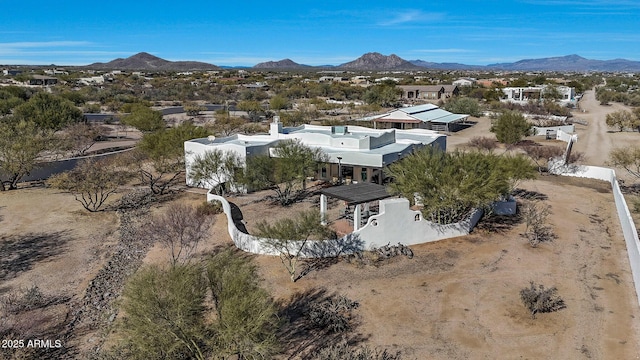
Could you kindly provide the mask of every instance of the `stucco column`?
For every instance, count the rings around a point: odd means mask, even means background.
[[[325,194],[321,194],[320,197],[320,208],[321,224],[323,225],[327,225],[326,217],[327,209],[327,198]]]
[[[358,205],[355,205],[353,220],[354,226],[354,231],[357,231],[360,227],[361,213],[360,204],[356,204]]]

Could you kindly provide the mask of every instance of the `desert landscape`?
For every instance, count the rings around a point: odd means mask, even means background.
[[[259,267],[264,286],[285,309],[291,302],[338,294],[358,302],[354,328],[345,337],[354,344],[400,352],[405,359],[635,359],[640,357],[640,309],[633,285],[628,259],[609,184],[598,181],[545,175],[518,185],[517,200],[537,199],[551,207],[550,221],[556,238],[533,249],[522,235],[525,225],[520,220],[484,219],[470,235],[412,247],[414,258],[396,257],[371,265],[356,264],[343,259],[325,263],[315,268],[299,281],[292,283],[277,257],[252,256]],[[25,333],[45,334],[47,339],[62,340],[64,351],[52,349],[51,357],[83,358],[96,349],[113,342],[112,329],[118,320],[117,299],[126,276],[144,264],[162,264],[167,262],[166,250],[157,245],[138,240],[123,244],[124,234],[132,224],[114,212],[85,213],[71,195],[51,188],[31,187],[0,194],[0,297],[37,287],[51,305],[5,320],[23,324]],[[637,142],[637,132],[610,132],[604,122],[606,114],[624,107],[618,104],[603,106],[596,101],[592,91],[587,91],[575,113],[576,118],[586,120],[589,125],[575,125],[579,139],[573,150],[584,153],[583,164],[605,166],[609,152],[613,147]],[[284,209],[268,204],[263,192],[230,198],[241,210],[250,233],[258,220],[282,218],[302,209],[315,206],[313,201],[305,201]],[[531,282],[557,288],[566,305],[566,309],[533,317],[520,301],[519,292]],[[304,358],[326,344],[323,339],[307,338],[299,334],[286,339],[289,351],[282,358],[295,359]],[[482,117],[475,125],[447,137],[448,149],[462,148],[473,136],[489,136],[490,119]],[[232,243],[226,229],[226,217],[218,214],[208,240],[199,248],[202,254]],[[160,211],[171,202],[199,204],[205,200],[204,191],[190,190],[151,208],[149,213]],[[4,358],[13,350],[1,349]],[[620,179],[628,179],[624,172],[618,171]],[[388,239],[392,243],[403,242],[399,239]]]

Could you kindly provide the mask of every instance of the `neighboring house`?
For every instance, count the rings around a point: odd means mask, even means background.
[[[476,80],[472,78],[461,78],[451,83],[454,85],[456,85],[460,87],[463,86],[472,86],[474,85]]]
[[[347,77],[337,76],[323,76],[318,79],[319,82],[337,82],[346,83],[350,81],[351,80]]]
[[[444,92],[443,95],[446,98],[450,98],[454,96],[458,96],[460,92],[460,91],[457,85],[443,85]]]
[[[498,78],[494,78],[492,79],[484,79],[476,80],[476,84],[485,88],[491,88],[497,85],[500,86],[506,86],[508,85],[508,81],[504,79]]]
[[[4,76],[15,76],[23,73],[23,70],[13,69],[3,69],[3,71],[2,71]]]
[[[243,87],[250,89],[258,89],[267,90],[269,89],[269,85],[267,83],[263,82],[256,82],[254,83],[248,84],[244,84]]]
[[[539,101],[544,99],[544,92],[548,85],[539,85],[541,86],[529,87],[508,87],[502,88],[504,95],[502,101],[518,103],[525,103],[531,101]],[[569,104],[567,103],[575,104],[576,98],[575,88],[566,86],[555,86],[562,97],[557,101],[563,104]]]
[[[399,85],[398,88],[402,89],[401,99],[407,99],[412,100],[416,99],[431,100],[436,100],[441,99],[445,91],[443,85]]]
[[[372,120],[376,129],[386,129],[390,128],[401,129],[424,129],[440,131],[456,131],[460,129],[460,123],[465,122],[469,115],[463,114],[455,114],[439,108],[438,106],[431,104],[425,104],[416,106],[396,109],[388,113],[373,118]]]
[[[100,85],[104,84],[105,80],[105,76],[100,75],[100,76],[81,78],[80,77],[77,81],[78,84],[83,85]]]
[[[31,79],[28,80],[28,84],[31,85],[37,85],[46,86],[53,85],[57,84],[58,80],[58,78],[41,75],[32,75]]]
[[[446,136],[432,131],[420,129],[406,131],[393,129],[379,130],[356,126],[326,126],[304,125],[297,127],[283,127],[278,118],[274,117],[269,134],[255,135],[247,135],[237,134],[232,136],[219,138],[212,137],[189,140],[184,143],[186,168],[186,185],[211,188],[221,185],[224,181],[217,182],[213,179],[201,184],[194,183],[191,178],[189,169],[195,157],[215,149],[235,152],[244,162],[249,157],[259,155],[273,155],[272,150],[280,140],[297,139],[304,145],[314,148],[320,148],[329,158],[328,164],[319,169],[316,178],[331,181],[340,178],[347,182],[371,182],[382,184],[384,180],[383,168],[420,148],[427,146],[436,146],[444,150],[446,149]]]

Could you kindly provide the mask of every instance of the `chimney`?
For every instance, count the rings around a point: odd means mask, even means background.
[[[279,116],[274,116],[273,121],[270,125],[270,133],[269,131],[270,136],[278,138],[277,137],[283,132],[282,127],[282,123],[278,120],[280,120]]]

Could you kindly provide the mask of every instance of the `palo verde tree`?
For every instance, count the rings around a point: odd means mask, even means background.
[[[128,281],[123,293],[123,308],[125,315],[122,325],[124,337],[123,351],[128,359],[205,359],[206,341],[210,335],[204,322],[205,307],[204,303],[206,296],[207,284],[199,266],[178,265],[165,270],[154,266],[141,269]]]
[[[524,156],[504,157],[490,153],[470,152],[459,152],[447,153],[431,147],[427,147],[389,166],[387,173],[395,180],[389,185],[392,191],[414,201],[417,197],[423,205],[422,212],[425,218],[438,224],[447,224],[464,220],[475,208],[483,208],[511,192],[518,179],[532,178],[535,172],[528,160]]]
[[[74,195],[76,201],[80,202],[85,209],[91,212],[96,212],[102,209],[108,198],[116,192],[118,188],[131,179],[132,175],[129,171],[119,166],[119,161],[112,159],[102,159],[98,160],[90,159],[81,161],[74,169],[50,177],[47,182],[52,187],[64,190]]]
[[[521,113],[513,111],[505,111],[496,119],[492,121],[490,131],[494,133],[499,142],[509,145],[515,144],[522,140],[522,138],[529,135],[531,130],[531,125]]]
[[[82,111],[73,104],[73,102],[58,96],[43,92],[39,92],[34,95],[26,102],[16,107],[13,111],[16,118],[35,123],[40,130],[45,131],[49,130],[53,131],[58,131],[71,124],[83,121],[83,116]]]
[[[234,356],[239,359],[264,359],[269,358],[277,352],[279,348],[276,332],[280,324],[277,314],[278,309],[269,294],[261,287],[257,269],[250,259],[240,254],[234,248],[229,248],[211,257],[205,264],[207,281],[211,292],[217,317],[217,321],[212,325],[213,339],[212,347],[219,358],[229,358]]]
[[[630,147],[616,148],[611,151],[609,155],[609,161],[613,166],[620,167],[624,169],[630,174],[640,179],[640,146],[632,146]]]
[[[226,189],[234,186],[236,182],[236,177],[242,166],[242,161],[236,153],[229,151],[224,151],[215,149],[201,154],[197,154],[188,166],[188,176],[191,180],[193,185],[197,186],[216,187],[217,193],[224,195]]]
[[[617,127],[621,133],[623,131],[627,128],[634,129],[640,129],[640,119],[637,115],[630,111],[624,110],[620,110],[607,114],[605,121],[608,127]]]
[[[265,238],[265,246],[275,251],[279,254],[282,263],[290,276],[292,282],[297,281],[301,276],[298,266],[302,255],[309,241],[313,239],[322,240],[329,238],[332,234],[331,231],[320,223],[320,213],[316,210],[309,210],[298,213],[295,217],[282,219],[270,224],[263,220],[256,225],[258,230],[257,236]]]
[[[249,157],[246,162],[245,170],[239,181],[250,189],[271,189],[275,191],[277,200],[282,206],[287,206],[294,202],[305,189],[306,178],[314,175],[317,171],[320,164],[327,161],[327,156],[318,148],[312,148],[303,144],[298,140],[285,140],[278,143],[273,149],[274,157],[264,156]]]
[[[443,108],[448,111],[459,114],[467,114],[476,117],[482,117],[483,113],[479,103],[476,99],[468,97],[454,97],[446,102]]]
[[[178,265],[164,269],[155,266],[143,268],[128,281],[123,294],[124,318],[120,326],[124,336],[120,346],[113,351],[128,359],[268,359],[277,353],[279,348],[276,336],[280,324],[277,314],[277,308],[269,295],[260,285],[257,269],[248,258],[229,249],[211,256],[202,264]],[[209,295],[214,301],[213,307],[207,305]]]
[[[134,127],[144,133],[148,133],[160,130],[165,128],[166,124],[164,121],[160,112],[154,110],[147,106],[136,103],[131,106],[131,112],[122,118],[121,122],[126,125]]]
[[[363,96],[363,100],[368,104],[373,104],[378,105],[384,107],[392,107],[398,104],[399,98],[402,92],[402,90],[396,87],[396,83],[392,81],[388,81],[381,84],[372,86],[367,89]]]
[[[143,183],[147,184],[154,194],[164,194],[179,182],[181,182],[181,177],[185,171],[185,165],[184,142],[191,139],[205,137],[210,134],[207,129],[193,125],[191,122],[185,122],[178,126],[173,128],[159,130],[155,132],[145,134],[138,145],[138,151],[131,154],[134,158],[130,162],[139,173]]]
[[[52,130],[41,130],[35,122],[16,119],[12,117],[0,118],[0,179],[1,183],[0,190],[11,190],[16,189],[19,181],[33,170],[39,161],[43,160],[42,156],[43,152],[51,147],[53,136]]]

